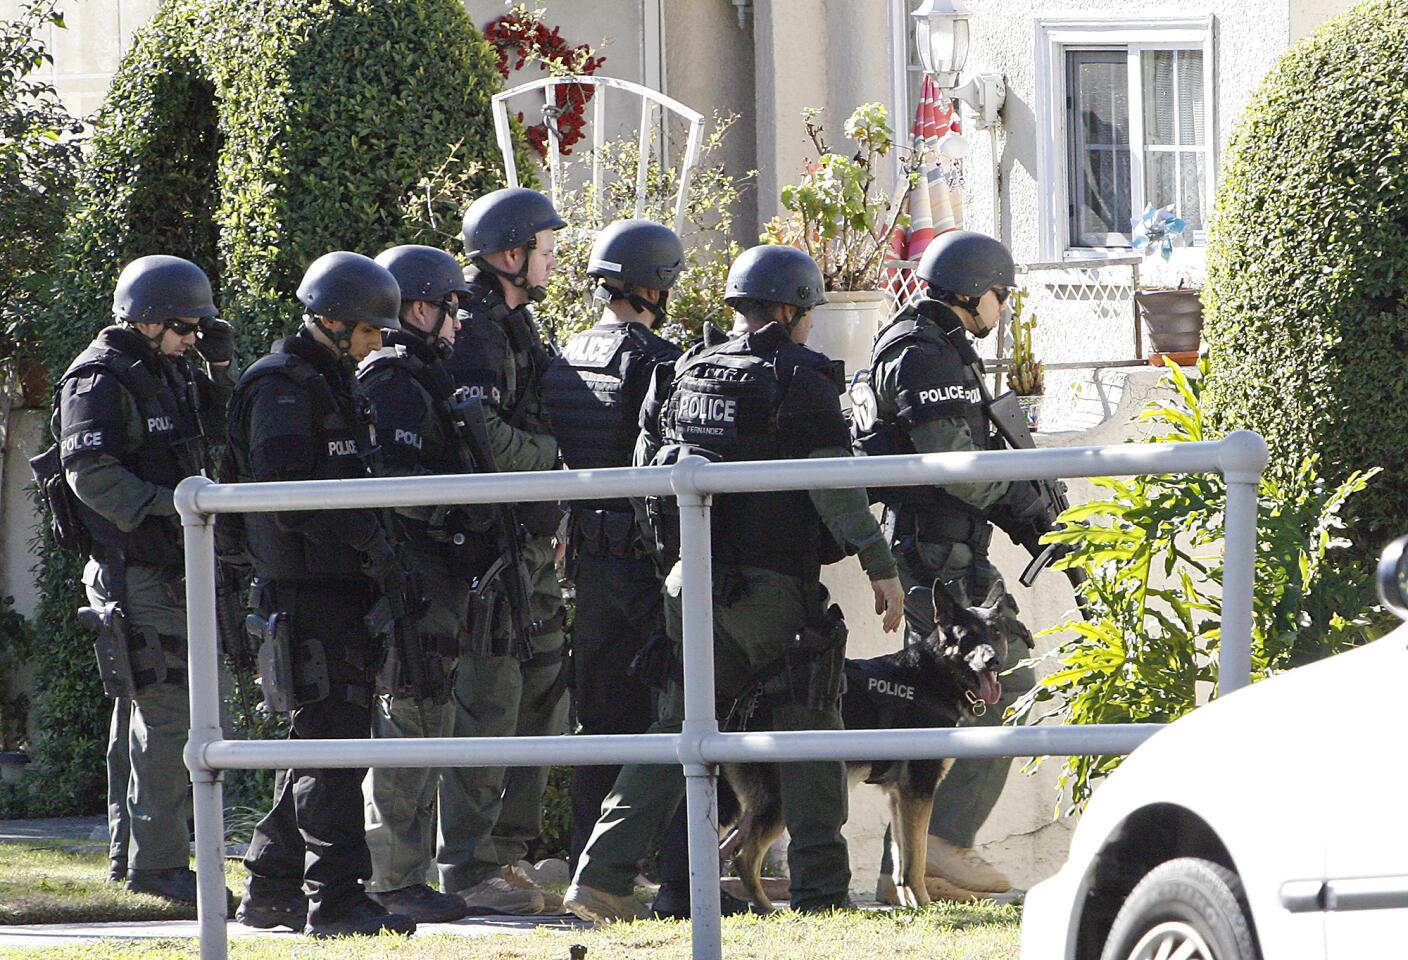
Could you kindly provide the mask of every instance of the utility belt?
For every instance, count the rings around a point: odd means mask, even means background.
[[[570,520],[569,533],[571,548],[575,553],[601,558],[637,560],[647,556],[633,513],[629,512],[589,509],[573,506],[569,513]]]
[[[413,551],[424,553],[451,563],[457,571],[463,571],[467,580],[486,570],[496,555],[492,521],[485,510],[472,507],[457,507],[452,510],[443,522],[433,523],[420,519],[397,514],[397,524],[404,539]]]
[[[982,516],[957,513],[940,513],[932,511],[901,510],[896,515],[895,528],[897,537],[909,536],[920,542],[933,543],[966,543],[977,553],[986,553],[992,537],[992,524]]]
[[[105,696],[112,698],[132,698],[151,685],[159,683],[185,684],[187,677],[186,669],[170,665],[168,656],[184,659],[187,644],[181,636],[158,634],[152,631],[132,629],[121,603],[111,602],[94,607],[86,606],[78,608],[79,624],[95,632],[94,649]]]
[[[824,587],[818,586],[822,597],[815,613],[796,635],[793,647],[762,670],[737,698],[716,699],[716,716],[721,730],[731,732],[746,730],[761,708],[789,704],[816,711],[834,707],[845,690],[845,647],[848,631],[841,608],[835,604],[825,604],[828,598]],[[678,645],[662,630],[656,630],[629,664],[628,673],[644,685],[663,691],[671,685],[683,686],[683,674]]]
[[[246,617],[246,629],[257,648],[257,668],[264,700],[269,710],[282,713],[333,698],[364,708],[370,706],[373,683],[383,660],[382,646],[376,639],[346,642],[330,653],[323,641],[317,638],[294,634],[294,612],[288,604],[280,605],[275,584],[255,577],[250,587],[250,604],[257,612]],[[335,683],[333,665],[339,667]],[[349,683],[347,677],[360,677]]]

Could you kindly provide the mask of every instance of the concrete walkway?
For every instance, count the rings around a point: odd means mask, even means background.
[[[105,939],[135,940],[148,939],[193,938],[198,937],[198,925],[194,920],[0,926],[0,947],[34,948],[93,943]],[[453,923],[421,924],[417,935],[446,934],[467,937],[525,934],[539,928],[564,932],[591,926],[573,917],[519,917],[500,916],[469,918]],[[252,929],[231,921],[226,927],[229,938],[257,936],[288,940],[300,935],[285,931],[272,932]]]

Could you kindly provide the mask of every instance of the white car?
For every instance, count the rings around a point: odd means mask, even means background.
[[[1251,686],[1188,714],[1146,741],[1099,787],[1075,831],[1068,861],[1056,875],[1032,888],[1025,901],[1022,935],[1022,960],[1401,960],[1408,957],[1408,648],[1407,624],[1373,643]],[[1408,537],[1391,544],[1380,567],[1380,597],[1401,616],[1408,615]]]

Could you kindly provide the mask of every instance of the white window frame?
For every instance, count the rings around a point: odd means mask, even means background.
[[[888,20],[890,44],[891,88],[890,102],[891,122],[896,142],[907,147],[917,105],[909,102],[909,88],[910,72],[908,62],[908,44],[914,29],[914,20],[910,8],[918,6],[918,0],[888,0]],[[901,151],[893,151],[893,178],[898,185],[902,170]]]
[[[1216,65],[1216,19],[1211,15],[1197,17],[1100,19],[1067,17],[1035,18],[1035,61],[1040,260],[1047,261],[1126,256],[1128,248],[1095,248],[1070,246],[1070,199],[1066,54],[1068,50],[1123,49],[1129,54],[1131,171],[1131,210],[1137,218],[1144,208],[1144,141],[1140,54],[1148,50],[1201,49],[1203,57],[1207,176],[1203,200],[1205,224],[1218,178],[1218,147]]]

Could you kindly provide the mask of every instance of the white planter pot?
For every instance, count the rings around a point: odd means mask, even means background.
[[[847,380],[858,370],[868,368],[871,348],[875,335],[887,322],[889,315],[889,300],[878,290],[849,292],[830,292],[826,294],[828,303],[812,309],[813,325],[806,345],[832,359],[844,361]]]

